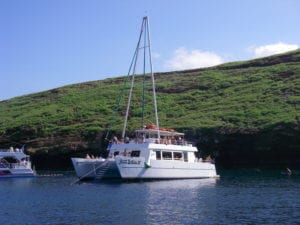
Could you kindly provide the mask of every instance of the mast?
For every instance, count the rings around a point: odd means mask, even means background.
[[[147,16],[142,19],[146,20],[147,31],[148,41],[149,57],[150,67],[150,71],[152,83],[153,99],[154,109],[156,124],[157,130],[157,134],[159,140],[160,138],[159,124],[158,115],[157,104],[156,99],[155,82],[153,70],[152,60],[151,49],[150,32],[150,30],[148,18]]]
[[[121,136],[124,140],[126,130],[129,112],[132,95],[132,93],[134,86],[135,75],[137,62],[138,60],[139,50],[143,48],[144,49],[143,60],[143,82],[142,86],[143,90],[142,95],[142,125],[144,125],[144,106],[145,102],[144,91],[145,87],[146,65],[146,48],[148,48],[149,63],[152,86],[153,98],[154,109],[157,131],[157,135],[159,139],[160,137],[159,126],[157,108],[156,96],[155,87],[155,83],[153,69],[152,61],[151,48],[150,33],[148,17],[146,16],[147,17],[143,17],[142,25],[140,31],[139,37],[134,56],[132,60],[130,69],[128,74],[130,74],[132,66],[133,64],[131,83],[127,103],[126,113],[125,113],[123,130],[122,132],[122,136]],[[141,42],[143,36],[144,42],[142,48],[141,46]]]

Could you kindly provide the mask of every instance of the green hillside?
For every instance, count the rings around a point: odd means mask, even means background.
[[[157,101],[161,127],[166,127],[185,132],[188,137],[196,142],[201,151],[202,156],[213,155],[221,166],[228,167],[254,165],[284,165],[289,164],[296,165],[300,160],[300,50],[284,54],[242,62],[229,63],[211,68],[163,73],[156,73],[155,77],[156,81]],[[57,165],[66,165],[70,162],[65,163],[71,155],[84,155],[87,151],[100,154],[104,149],[105,144],[103,135],[113,120],[112,132],[120,132],[123,110],[114,118],[112,117],[124,78],[120,77],[71,85],[47,91],[14,98],[0,102],[0,147],[18,146],[25,144],[32,157],[40,162],[39,168],[56,168],[46,160],[57,155]],[[139,119],[141,111],[139,104],[140,97],[135,97],[130,116],[129,133],[141,125]],[[142,76],[138,75],[136,89],[138,93],[142,84]],[[147,106],[147,121],[154,121]],[[146,99],[151,102],[151,96]]]

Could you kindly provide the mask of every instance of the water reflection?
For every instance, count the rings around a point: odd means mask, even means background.
[[[70,176],[23,179],[0,180],[0,200],[6,204],[0,214],[2,224],[118,224],[126,225],[145,224],[281,224],[286,221],[290,224],[300,224],[299,208],[300,204],[300,198],[294,197],[299,195],[300,178],[293,176],[289,177],[281,175],[274,176],[270,175],[240,175],[233,172],[223,176],[219,179],[174,180],[154,181],[122,182],[118,181],[82,182],[75,185],[70,185],[76,179],[75,175]]]
[[[146,184],[145,195],[145,207],[146,224],[188,224],[197,221],[201,222],[204,218],[211,215],[213,216],[215,211],[215,200],[216,202],[215,191],[216,179],[200,179],[195,180],[177,180],[167,181],[151,182]]]
[[[214,178],[210,179],[188,179],[168,180],[160,180],[148,182],[145,182],[146,187],[151,190],[160,189],[160,190],[167,189],[167,190],[174,189],[180,190],[181,189],[196,189],[206,187],[214,187],[216,184],[217,179],[212,179]]]
[[[20,188],[30,187],[32,183],[36,178],[0,178],[1,186],[0,190],[2,190],[6,187],[11,188],[11,187]]]

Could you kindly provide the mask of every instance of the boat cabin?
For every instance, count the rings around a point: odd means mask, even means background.
[[[21,151],[19,149],[15,149],[9,148],[11,149],[0,149],[0,168],[16,168],[22,166],[27,166],[30,160],[28,155],[26,155]]]
[[[172,161],[193,162],[200,161],[196,156],[197,149],[190,144],[187,143],[184,139],[184,133],[177,132],[173,130],[169,129],[155,129],[148,127],[135,131],[136,136],[133,139],[125,138],[125,141],[117,141],[114,136],[113,141],[108,148],[109,152],[110,150],[109,158],[113,158],[117,156],[124,156],[132,158],[144,157],[152,160],[156,160],[165,161],[163,160]]]

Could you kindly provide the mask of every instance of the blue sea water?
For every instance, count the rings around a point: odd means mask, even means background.
[[[300,177],[296,175],[289,176],[278,171],[270,172],[255,172],[242,171],[238,172],[226,172],[218,179],[182,180],[123,182],[118,181],[84,182],[74,183],[77,179],[73,173],[60,176],[17,179],[0,179],[0,198],[1,202],[0,219],[0,224],[17,225],[30,224],[56,224],[118,224],[122,225],[147,224],[252,224],[300,224]]]

